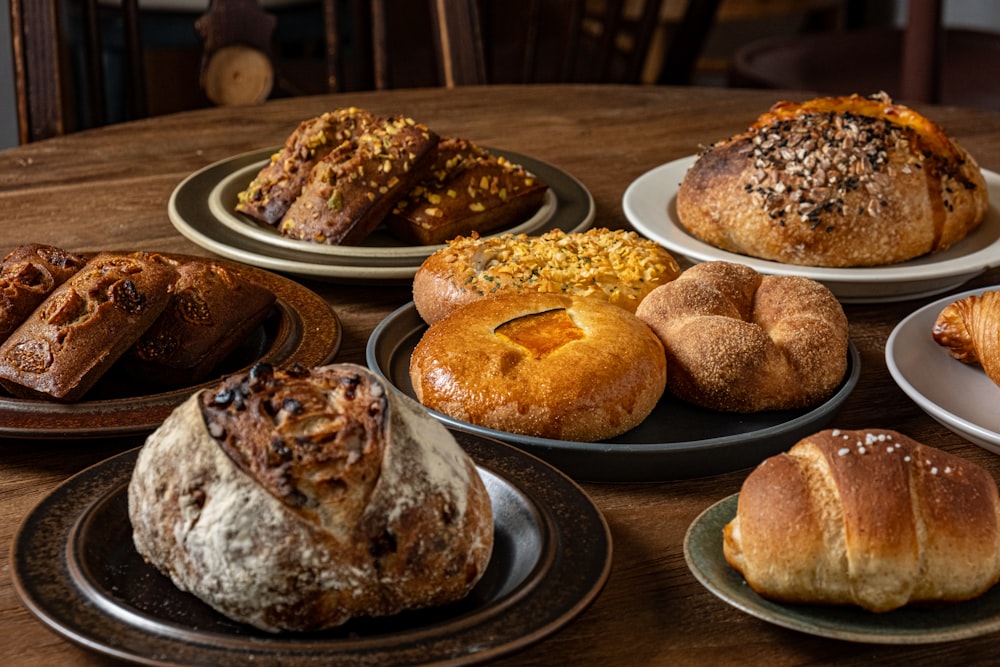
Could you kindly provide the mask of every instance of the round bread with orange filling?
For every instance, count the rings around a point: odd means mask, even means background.
[[[666,386],[666,360],[662,344],[647,326],[629,312],[599,299],[551,294],[501,295],[473,302],[429,327],[414,349],[410,363],[410,376],[417,399],[427,407],[464,422],[511,433],[570,441],[598,441],[621,434],[642,422],[654,408]]]
[[[989,207],[985,180],[975,160],[936,123],[882,94],[869,97],[853,96],[820,98],[800,103],[780,102],[759,118],[747,131],[715,144],[702,153],[684,177],[675,201],[680,225],[699,240],[727,251],[789,264],[834,267],[889,265],[946,249],[964,238],[982,222]]]

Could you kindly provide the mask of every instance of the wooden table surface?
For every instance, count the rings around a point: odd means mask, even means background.
[[[712,89],[574,86],[392,91],[280,100],[258,107],[203,110],[110,127],[0,152],[0,249],[26,242],[45,242],[80,251],[136,248],[210,255],[174,230],[167,213],[168,196],[185,176],[213,162],[243,152],[279,144],[299,121],[335,107],[357,105],[382,114],[409,114],[439,131],[536,157],[570,172],[588,187],[596,201],[596,226],[628,227],[620,202],[626,186],[646,171],[741,130],[780,96],[773,92]],[[700,585],[685,565],[682,544],[688,525],[706,507],[739,490],[747,469],[707,478],[639,484],[580,484],[607,518],[614,545],[614,563],[605,588],[594,603],[563,629],[522,651],[499,660],[499,664],[624,666],[728,663],[782,665],[873,662],[884,664],[996,663],[1000,634],[954,642],[914,646],[884,646],[831,640],[777,627],[730,607]],[[109,661],[62,639],[26,611],[13,588],[9,553],[14,534],[27,513],[68,476],[141,443],[141,438],[60,441],[0,438],[0,663],[15,665],[98,665]],[[833,420],[841,428],[887,427],[976,461],[1000,479],[1000,458],[963,440],[925,415],[892,381],[883,358],[887,337],[900,320],[932,298],[885,304],[844,306],[863,362],[860,383]],[[328,300],[343,321],[344,338],[337,360],[363,363],[366,340],[384,316],[410,299],[407,285],[362,285],[300,280]],[[953,108],[922,108],[971,150],[983,167],[1000,172],[1000,114]],[[1000,283],[1000,270],[991,270],[963,287]]]

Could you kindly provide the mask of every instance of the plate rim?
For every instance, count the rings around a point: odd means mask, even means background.
[[[576,455],[581,454],[662,455],[682,454],[726,448],[775,437],[779,431],[793,431],[796,425],[812,422],[816,416],[842,404],[853,391],[860,378],[861,370],[860,353],[854,341],[849,339],[848,346],[849,368],[837,391],[823,403],[807,410],[793,419],[748,433],[684,442],[662,443],[579,442],[530,437],[498,431],[465,423],[433,410],[427,411],[449,427],[468,430],[487,438],[504,441],[546,458],[541,452]],[[366,344],[366,364],[369,368],[397,391],[404,393],[387,374],[379,361],[378,348],[380,340],[395,323],[402,318],[420,319],[412,300],[390,313],[372,331]],[[559,466],[577,478],[585,478],[589,481],[624,481],[619,479],[599,479],[573,474],[566,465]]]
[[[360,664],[378,638],[351,639],[304,637],[291,633],[262,638],[258,636],[211,644],[211,633],[204,632],[205,642],[192,643],[151,631],[140,624],[128,625],[84,597],[73,577],[68,546],[78,523],[86,519],[92,508],[118,494],[129,481],[140,446],[107,458],[78,472],[44,496],[22,520],[11,542],[11,579],[20,602],[33,616],[62,638],[87,649],[111,657],[155,665],[194,664],[176,659],[180,652],[195,647],[200,661],[214,657],[225,664],[241,664],[249,657],[276,659],[290,666],[320,664]],[[473,649],[458,650],[446,636],[437,638],[433,626],[405,634],[410,641],[398,650],[412,652],[411,645],[434,640],[442,643],[428,664],[467,665],[489,660],[524,648],[551,635],[575,619],[599,597],[611,573],[613,549],[610,527],[596,504],[572,479],[538,458],[506,444],[463,431],[450,431],[479,467],[508,483],[517,493],[528,497],[541,522],[553,529],[555,544],[543,556],[553,561],[537,583],[527,576],[528,591],[522,596],[516,588],[508,594],[516,600],[502,600],[504,607],[490,618],[512,616],[519,612],[532,627],[515,636],[480,638]],[[56,609],[31,593],[39,589],[65,605],[67,589],[74,611],[106,623],[108,633],[116,629],[127,632],[128,646],[117,644],[66,618],[71,612]],[[57,572],[46,569],[44,586],[27,582],[23,563],[30,563],[40,539],[59,555]],[[550,617],[540,619],[524,610],[553,598],[553,587],[576,586],[569,599]],[[578,552],[584,548],[591,557],[590,567],[580,567]],[[472,629],[458,622],[454,633],[468,633]],[[392,654],[394,646],[387,647],[388,653],[374,653],[380,660]],[[45,531],[37,529],[41,521],[47,526]],[[155,654],[148,651],[151,644],[158,650]]]
[[[911,645],[940,643],[976,637],[997,632],[1000,628],[1000,612],[994,614],[992,623],[982,623],[975,627],[959,626],[928,633],[926,625],[913,624],[904,632],[880,631],[870,624],[855,623],[853,630],[834,626],[835,618],[821,625],[803,620],[806,610],[819,617],[835,615],[882,621],[909,615],[939,611],[938,618],[950,618],[954,607],[950,604],[938,610],[919,609],[906,607],[884,614],[869,613],[859,607],[785,604],[770,601],[755,593],[745,582],[743,576],[726,563],[722,548],[723,541],[721,527],[735,516],[739,493],[734,493],[714,503],[700,512],[686,530],[683,545],[684,558],[689,570],[698,582],[711,593],[734,608],[758,619],[784,628],[820,637],[870,644],[897,645]],[[745,602],[739,600],[714,579],[699,560],[699,556],[710,560],[721,569],[724,564],[733,586],[747,593]],[[697,536],[715,526],[719,527],[717,538],[711,538],[711,544],[702,543]],[[977,599],[989,596],[1000,600],[1000,585],[996,585]],[[965,602],[956,602],[954,606],[976,604],[976,599]]]
[[[926,304],[907,315],[893,328],[887,339],[885,349],[885,360],[891,376],[901,390],[923,410],[957,434],[972,441],[976,444],[1000,454],[1000,433],[980,425],[933,401],[909,381],[905,369],[900,366],[897,358],[901,336],[915,326],[918,321],[954,302],[972,295],[980,295],[986,291],[1000,291],[1000,285],[975,288],[946,296]],[[962,362],[952,360],[958,365]]]
[[[211,214],[207,195],[203,201],[195,196],[191,202],[184,198],[195,187],[213,187],[227,174],[274,152],[275,146],[244,152],[215,161],[185,176],[172,191],[168,199],[167,212],[172,225],[183,236],[197,245],[229,259],[266,269],[308,277],[353,282],[405,281],[411,279],[425,256],[395,263],[346,256],[336,257],[283,248],[246,237],[230,229]],[[568,232],[585,230],[592,225],[596,217],[596,205],[592,194],[582,182],[570,173],[544,160],[502,149],[491,149],[518,162],[548,183],[557,200],[555,211],[535,232],[558,228]],[[202,221],[191,220],[185,209],[195,207]]]
[[[144,395],[92,401],[84,400],[68,403],[0,396],[0,437],[63,439],[128,436],[149,432],[159,424],[173,408],[198,389],[216,384],[219,378],[215,376],[208,380],[186,387]],[[308,365],[320,365],[333,359],[339,351],[343,337],[343,326],[335,309],[319,295],[294,281],[263,269],[226,260],[179,253],[151,251],[177,260],[213,262],[250,278],[270,289],[277,296],[276,304],[281,314],[282,328],[299,332],[299,338],[290,341],[295,346],[287,355],[273,359],[273,363],[291,363],[299,361]],[[43,423],[33,426],[23,425],[26,420]],[[261,359],[268,360],[274,346]]]
[[[671,214],[680,180],[698,156],[694,154],[675,159],[647,170],[628,185],[622,197],[622,208],[630,224],[644,236],[664,245],[668,249],[696,262],[719,260],[739,262],[771,275],[802,275],[825,283],[846,285],[895,284],[917,281],[930,286],[925,289],[883,294],[869,299],[838,294],[841,301],[862,302],[895,301],[935,295],[951,289],[1000,264],[1000,233],[989,245],[961,256],[938,261],[931,258],[916,264],[921,258],[889,266],[841,268],[792,265],[729,252],[712,246],[693,237],[683,230]],[[635,209],[645,190],[655,188],[662,194],[664,215],[662,221],[652,222],[644,219]],[[997,219],[992,224],[1000,226],[1000,173],[981,168],[990,196],[990,207],[987,215]],[[947,283],[942,286],[936,282],[948,278],[961,280],[957,284]],[[970,236],[983,231],[988,221],[984,221]],[[665,226],[667,233],[658,228]],[[678,177],[669,180],[670,174]]]

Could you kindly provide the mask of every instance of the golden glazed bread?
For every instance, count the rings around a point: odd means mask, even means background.
[[[176,583],[231,619],[271,631],[307,631],[335,627],[357,616],[379,616],[456,601],[466,596],[485,571],[493,546],[493,519],[489,496],[474,464],[448,431],[412,400],[384,385],[366,368],[349,364],[279,370],[260,364],[247,374],[227,378],[217,389],[198,392],[176,409],[142,446],[128,489],[129,516],[137,552]]]
[[[889,265],[946,249],[964,238],[981,223],[989,206],[986,184],[975,160],[937,124],[907,107],[895,104],[884,94],[865,98],[859,96],[820,98],[801,103],[780,102],[760,117],[747,131],[708,147],[685,175],[675,201],[680,224],[696,238],[726,251],[790,264],[837,267]]]
[[[428,328],[411,354],[410,377],[416,396],[425,406],[462,421],[506,432],[571,441],[598,441],[625,432],[642,422],[654,408],[665,387],[667,369],[662,345],[648,328],[628,311],[599,299],[552,294],[505,294],[469,303]]]
[[[969,600],[987,591],[1000,580],[1000,500],[995,482],[988,472],[967,460],[918,443],[894,431],[873,429],[860,431],[826,430],[801,440],[790,451],[767,459],[746,478],[739,495],[737,515],[723,530],[724,556],[758,594],[779,602],[858,605],[874,612],[884,612],[917,602]]]
[[[495,156],[485,149],[467,140],[449,137],[439,143],[436,158],[428,176],[418,185],[397,202],[387,220],[388,229],[396,237],[408,243],[422,245],[440,244],[459,235],[475,231],[482,234],[527,220],[540,208],[549,186],[523,168],[502,157]]]
[[[672,280],[681,273],[677,262],[663,247],[631,231],[599,229],[568,233],[556,228],[539,236],[505,234],[486,238],[475,235],[453,239],[446,247],[430,255],[419,267],[413,282],[413,296],[416,310],[431,325],[459,307],[477,300],[500,293],[553,293],[598,298],[633,312],[643,297],[656,287]]]
[[[652,291],[639,305],[635,314],[657,334],[664,345],[670,371],[667,387],[679,399],[710,409],[742,413],[810,407],[828,398],[842,381],[847,367],[848,321],[839,302],[827,288],[815,281],[799,276],[765,276],[744,265],[725,262],[706,262],[687,269],[675,280]]]
[[[53,290],[64,282],[85,264],[85,257],[53,246],[41,244],[25,244],[12,249],[0,262],[0,341],[5,340]]]
[[[946,349],[951,356],[964,363],[980,365],[987,376],[996,384],[1000,385],[1000,291],[987,291],[980,295],[972,295],[955,301],[944,308],[938,316],[931,332],[934,340]]]

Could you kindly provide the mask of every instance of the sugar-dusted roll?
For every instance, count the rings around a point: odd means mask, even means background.
[[[366,368],[350,364],[280,370],[260,363],[248,373],[226,378],[216,389],[197,392],[175,410],[142,447],[127,493],[136,550],[183,590],[191,592],[227,617],[270,631],[334,628],[357,616],[379,616],[456,601],[466,596],[484,573],[492,551],[493,523],[490,498],[475,466],[448,431],[416,403],[388,387]]]

